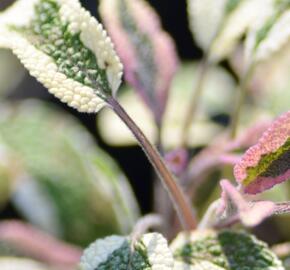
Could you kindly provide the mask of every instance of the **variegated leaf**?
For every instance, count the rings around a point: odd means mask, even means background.
[[[234,49],[240,39],[246,31],[249,26],[259,17],[259,14],[264,12],[264,9],[268,9],[269,4],[267,3],[273,0],[214,0],[188,0],[188,10],[190,22],[190,26],[195,38],[200,46],[207,52],[210,61],[217,62],[227,57]]]
[[[271,7],[271,2],[274,0],[229,0],[228,3],[228,11],[222,28],[213,43],[211,49],[209,58],[214,61],[218,61],[223,59],[230,55],[234,50],[242,37],[246,32],[251,25],[264,13]]]
[[[129,237],[119,236],[112,236],[98,240],[87,248],[84,252],[80,265],[81,270],[101,270],[105,269],[124,270],[155,270],[159,269],[166,270],[172,270],[174,262],[172,254],[168,246],[167,241],[161,234],[155,233],[149,233],[142,236],[140,239],[133,243]]]
[[[286,46],[290,39],[290,2],[287,0],[271,0],[272,3],[266,12],[265,11],[262,17],[253,24],[246,41],[246,55],[248,64],[262,61],[266,60],[283,48],[285,46]]]
[[[73,119],[60,113],[54,108],[49,108],[45,103],[26,101],[17,106],[1,104],[0,121],[0,134],[5,144],[23,163],[27,172],[19,181],[14,191],[13,202],[26,218],[35,224],[72,242],[85,245],[97,237],[101,237],[113,233],[126,233],[130,232],[138,216],[138,207],[126,178],[112,159],[97,147],[90,135]]]
[[[159,124],[166,106],[167,98],[172,79],[177,67],[178,61],[175,48],[174,43],[167,33],[162,30],[161,23],[156,13],[145,0],[102,0],[100,6],[100,11],[105,23],[116,45],[116,48],[124,64],[125,72],[125,77],[128,83],[132,85],[138,92],[154,114],[155,119]]]
[[[175,260],[181,262],[185,268],[175,268],[175,270],[179,270],[183,269],[190,270],[235,270],[239,269],[280,270],[284,270],[283,266],[274,253],[272,253],[266,244],[258,240],[253,236],[244,232],[234,231],[223,231],[219,232],[211,231],[198,231],[190,233],[180,233],[170,246],[174,254]],[[176,264],[176,265],[182,266],[182,264]]]
[[[290,147],[290,112],[287,112],[278,118],[261,137],[257,144],[248,149],[239,163],[235,166],[234,171],[235,177],[245,193],[255,194],[271,188],[275,185],[290,179],[290,167],[289,163]]]
[[[104,106],[107,98],[115,95],[121,82],[122,70],[122,65],[114,50],[114,46],[100,23],[89,14],[80,4],[78,0],[17,0],[11,7],[0,13],[0,47],[12,49],[31,74],[47,87],[50,92],[70,106],[82,112],[95,112]]]

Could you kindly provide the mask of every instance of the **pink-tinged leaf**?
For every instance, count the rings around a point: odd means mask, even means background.
[[[234,220],[238,219],[246,226],[252,227],[257,225],[261,223],[264,219],[268,217],[274,213],[276,208],[274,203],[270,201],[264,201],[250,202],[246,201],[240,192],[227,180],[222,180],[220,184],[222,188],[221,204],[218,210],[218,214],[222,215],[225,222],[228,220]]]
[[[228,142],[226,149],[227,151],[231,151],[237,149],[244,149],[249,147],[257,143],[260,138],[263,134],[269,127],[271,123],[268,121],[262,120],[264,121],[258,122],[256,123],[251,126],[243,131],[237,138],[233,141]]]
[[[63,269],[72,269],[78,265],[82,252],[78,247],[62,242],[28,224],[18,221],[2,221],[0,224],[0,242],[14,247],[20,252],[28,256],[39,260],[59,267]]]
[[[166,153],[164,157],[167,164],[171,170],[174,174],[178,175],[183,172],[188,164],[188,153],[185,149],[181,148],[182,149],[177,149],[170,152]]]
[[[253,194],[257,194],[289,179],[290,179],[290,111],[281,116],[275,121],[273,123],[256,144],[247,150],[239,163],[234,167],[234,173],[236,180],[240,183],[242,188],[245,193]]]
[[[136,89],[143,99],[153,112],[157,122],[160,123],[163,114],[165,109],[170,85],[178,65],[178,59],[174,43],[170,36],[162,30],[161,24],[157,14],[144,0],[101,0],[100,11],[106,26],[116,46],[117,51],[123,61],[125,68],[125,80]]]
[[[205,148],[199,153],[191,160],[186,173],[184,180],[186,186],[191,186],[190,191],[195,189],[208,179],[208,175],[214,170],[218,169],[222,165],[235,165],[240,162],[242,156],[238,154],[233,153],[234,151],[244,149],[249,147],[258,142],[259,139],[265,131],[270,125],[269,121],[261,121],[263,122],[258,122],[246,129],[234,140],[228,140],[228,134],[224,133],[217,137],[215,139],[209,146]]]
[[[237,154],[225,153],[226,154],[221,154],[219,158],[221,164],[229,165],[233,165],[237,164],[240,160],[241,159],[241,155]]]

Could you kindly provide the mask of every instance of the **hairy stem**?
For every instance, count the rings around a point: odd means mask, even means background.
[[[209,62],[207,57],[205,57],[201,63],[198,73],[197,78],[197,82],[192,93],[188,110],[186,114],[186,116],[182,129],[182,136],[181,145],[182,147],[186,147],[190,127],[195,118],[202,93],[205,79],[206,75],[211,64]]]
[[[211,203],[211,204],[208,208],[202,219],[198,225],[198,229],[200,230],[204,230],[207,229],[212,228],[215,222],[216,218],[216,212],[220,204],[220,199],[219,199],[215,201]]]
[[[171,173],[165,164],[160,155],[154,146],[152,145],[144,134],[123,108],[114,98],[110,97],[107,100],[108,103],[123,122],[125,123],[137,140],[162,181],[164,186],[170,195],[171,198],[184,229],[189,230],[196,228],[196,222],[193,213],[192,208],[178,184],[176,180]]]
[[[242,110],[246,96],[247,92],[247,88],[250,80],[252,77],[254,69],[254,65],[251,65],[247,70],[243,76],[237,90],[238,90],[238,95],[237,104],[232,114],[231,120],[230,135],[231,139],[235,139],[237,134]]]
[[[146,215],[140,219],[139,219],[134,228],[132,234],[131,233],[132,243],[133,243],[139,239],[142,235],[148,231],[153,228],[160,227],[162,227],[163,223],[163,220],[161,216],[157,214],[149,214],[147,215]]]

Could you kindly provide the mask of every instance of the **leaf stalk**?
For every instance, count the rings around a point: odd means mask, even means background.
[[[191,206],[185,195],[177,183],[177,181],[171,173],[158,152],[154,146],[152,145],[144,134],[120,104],[112,97],[108,97],[107,102],[118,116],[126,125],[130,130],[137,140],[151,163],[156,171],[163,184],[165,188],[168,192],[173,203],[182,225],[185,230],[192,230],[196,228],[196,223]]]

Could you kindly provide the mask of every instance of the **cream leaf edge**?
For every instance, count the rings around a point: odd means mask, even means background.
[[[71,107],[76,109],[81,112],[93,113],[98,111],[106,105],[104,99],[98,96],[95,89],[86,86],[72,79],[68,78],[62,73],[58,71],[58,68],[51,57],[39,50],[22,35],[18,32],[9,30],[10,25],[19,27],[27,25],[34,16],[34,5],[40,0],[33,0],[28,3],[24,0],[19,0],[9,8],[0,14],[0,47],[11,49],[29,71],[32,76],[33,76],[47,88],[49,92]],[[91,50],[96,56],[99,68],[106,68],[106,75],[112,91],[112,95],[115,96],[121,83],[121,79],[123,74],[123,66],[114,49],[114,46],[103,27],[98,21],[91,16],[89,12],[82,8],[78,0],[56,0],[60,5],[60,13],[61,17],[64,21],[69,22],[69,28],[73,33],[80,32],[80,37],[85,46]],[[107,66],[105,63],[111,63]]]

